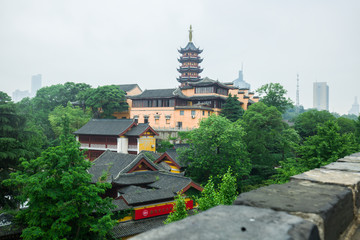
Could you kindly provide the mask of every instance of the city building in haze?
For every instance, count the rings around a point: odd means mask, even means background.
[[[14,102],[18,102],[22,100],[22,99],[26,97],[30,97],[30,92],[28,90],[22,91],[18,89],[16,89],[12,94],[12,101]]]
[[[238,78],[233,81],[233,84],[234,86],[239,88],[240,89],[245,89],[250,90],[250,84],[244,81],[243,76],[243,70],[241,70],[240,69]]]
[[[357,99],[357,97],[355,97],[355,100],[353,105],[352,106],[352,107],[348,112],[349,115],[353,114],[357,116],[359,116],[359,105]]]
[[[31,79],[31,95],[32,97],[36,96],[36,92],[41,88],[42,84],[42,75],[40,74],[36,74],[38,75],[33,75]]]
[[[313,85],[313,108],[317,109],[318,110],[325,110],[329,111],[329,88],[326,82],[315,82]]]

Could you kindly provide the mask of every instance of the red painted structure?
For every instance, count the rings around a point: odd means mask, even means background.
[[[173,211],[173,208],[174,204],[172,203],[168,204],[158,206],[139,209],[135,209],[134,218],[136,220],[148,218],[163,215],[168,214]],[[189,200],[191,201],[186,202],[186,206],[188,210],[191,209],[193,209],[193,200]]]

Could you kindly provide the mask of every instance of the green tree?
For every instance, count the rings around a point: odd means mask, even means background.
[[[206,183],[210,176],[212,176],[215,183],[220,182],[220,176],[226,173],[229,166],[240,176],[244,176],[248,175],[251,169],[251,165],[249,161],[246,149],[246,145],[243,140],[243,136],[245,133],[241,125],[237,123],[233,123],[229,120],[220,116],[212,115],[200,122],[199,128],[187,132],[185,137],[189,144],[189,148],[179,150],[179,159],[186,165],[188,165],[186,173],[197,182],[204,184]]]
[[[125,92],[121,90],[118,86],[114,85],[106,86],[99,87],[95,89],[90,89],[86,91],[85,96],[83,96],[84,100],[86,98],[85,104],[92,109],[95,118],[111,118],[114,112],[120,112],[124,111],[128,109],[128,104],[126,103]]]
[[[188,216],[187,210],[188,210],[186,206],[185,197],[182,193],[178,193],[176,197],[175,195],[175,202],[173,206],[173,212],[170,213],[167,218],[164,222],[164,224],[168,224],[185,218]]]
[[[24,209],[18,213],[17,218],[22,220],[27,227],[23,231],[21,236],[26,239],[105,239],[106,235],[113,226],[114,222],[111,218],[111,209],[113,206],[110,199],[103,199],[99,196],[105,193],[106,189],[111,187],[109,183],[91,183],[91,176],[87,171],[90,167],[91,163],[84,159],[83,153],[78,149],[79,145],[75,140],[73,136],[70,136],[68,127],[64,127],[65,134],[61,136],[61,145],[56,147],[51,147],[42,153],[40,157],[29,161],[23,160],[21,164],[23,170],[11,174],[11,179],[5,182],[11,186],[21,190],[20,200],[27,203],[28,208]]]
[[[280,160],[285,159],[288,155],[292,153],[293,144],[295,144],[292,139],[296,139],[296,133],[290,130],[287,130],[287,125],[282,120],[281,113],[273,106],[269,107],[263,103],[259,102],[250,106],[243,116],[243,124],[246,134],[244,137],[247,147],[253,168],[251,173],[251,177],[248,181],[250,185],[257,184],[270,177],[274,172],[274,167],[278,165]]]
[[[69,101],[66,107],[64,107],[61,105],[57,106],[53,111],[49,113],[49,121],[54,132],[56,137],[60,136],[60,135],[63,131],[62,120],[63,122],[63,118],[66,114],[69,120],[69,123],[70,131],[73,132],[80,128],[88,122],[91,118],[91,112],[92,111],[88,110],[84,112],[80,107],[74,107]]]
[[[355,133],[356,129],[356,121],[348,118],[342,117],[340,117],[335,120],[340,128],[340,132],[341,134],[348,133]]]
[[[284,113],[288,108],[292,108],[293,107],[293,103],[291,99],[290,98],[286,98],[285,96],[287,92],[281,84],[277,83],[270,83],[262,86],[258,89],[256,90],[262,98],[259,100],[268,106],[272,106],[276,107],[279,112]]]
[[[303,173],[304,172],[308,169],[304,167],[298,159],[294,158],[287,158],[286,160],[282,161],[280,161],[280,165],[276,170],[276,174],[273,175],[270,179],[266,181],[266,184],[281,184],[285,183],[289,181],[291,176],[292,176]]]
[[[221,177],[221,181],[219,185],[218,184],[218,189],[216,189],[211,177],[208,181],[201,193],[201,197],[196,200],[199,205],[199,209],[203,211],[218,205],[232,205],[238,194],[237,191],[237,181],[236,176],[233,175],[230,166],[227,172]]]
[[[174,143],[173,145],[169,140],[160,140],[157,144],[156,151],[160,153],[163,153],[170,149],[174,147]]]
[[[296,130],[303,140],[307,137],[315,135],[317,130],[317,126],[323,124],[328,121],[330,120],[335,121],[336,118],[330,113],[327,111],[320,111],[313,109],[299,115],[295,120],[294,125],[295,130]]]
[[[220,115],[227,118],[228,119],[233,122],[234,122],[241,118],[244,112],[243,107],[242,109],[241,104],[237,96],[232,96],[230,93],[225,103],[222,108]]]
[[[28,133],[25,129],[25,120],[22,116],[18,114],[15,104],[11,102],[11,98],[5,93],[0,91],[0,208],[15,208],[17,203],[14,198],[17,193],[16,189],[4,185],[2,182],[10,177],[10,173],[18,169],[19,159],[22,157],[31,157],[31,152],[27,148],[26,144],[30,137]]]
[[[215,188],[215,184],[213,182],[212,177],[210,177],[201,194],[200,198],[196,199],[196,200],[199,205],[199,209],[202,211],[204,211],[218,205],[220,205],[219,193],[218,192]]]
[[[359,143],[357,143],[353,133],[340,135],[340,129],[337,123],[333,121],[329,121],[322,125],[318,125],[317,130],[317,134],[309,137],[304,141],[303,145],[299,147],[299,153],[301,157],[300,161],[302,165],[307,170],[319,167],[330,163],[335,161],[340,158],[353,153],[359,150]]]

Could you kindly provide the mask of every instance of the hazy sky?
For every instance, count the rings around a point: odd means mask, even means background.
[[[179,74],[176,69],[181,64],[176,60],[180,55],[176,50],[187,45],[189,24],[194,27],[193,42],[203,50],[201,55],[204,59],[201,65],[204,69],[201,75],[227,82],[236,79],[243,62],[244,66],[244,78],[254,90],[266,83],[277,82],[283,85],[288,91],[288,96],[296,102],[296,74],[300,74],[300,103],[306,108],[312,107],[313,89],[313,82],[327,82],[330,90],[330,110],[345,114],[351,107],[355,96],[360,96],[360,0],[235,0],[207,1],[135,0],[131,1],[111,0],[96,1],[92,0],[21,0],[0,0],[0,90],[6,92],[11,96],[16,89],[31,90],[31,76],[40,73],[43,77],[43,86],[68,82],[85,82],[95,87],[100,85],[137,83],[142,89],[173,88],[179,85],[176,78]]]

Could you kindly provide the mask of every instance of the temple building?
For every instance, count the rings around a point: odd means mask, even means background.
[[[87,158],[92,161],[98,157],[107,150],[120,153],[133,154],[137,154],[144,150],[155,152],[156,150],[156,141],[154,137],[157,135],[156,131],[146,123],[139,124],[132,119],[92,119],[82,127],[74,133],[77,139],[81,143],[80,149],[87,149],[86,154]]]
[[[182,65],[177,69],[180,74],[177,80],[180,84],[178,88],[164,89],[157,89],[145,90],[138,94],[129,94],[127,91],[127,101],[129,105],[129,110],[125,113],[115,113],[116,118],[130,118],[139,123],[148,123],[155,129],[192,129],[198,127],[200,121],[212,114],[219,114],[229,94],[237,96],[244,111],[253,103],[258,102],[259,98],[255,96],[248,88],[239,88],[232,83],[222,83],[207,77],[201,78],[200,74],[203,70],[199,65],[202,61],[200,55],[203,51],[194,45],[192,41],[192,29],[190,25],[189,36],[189,42],[185,47],[178,50],[181,55],[178,60]]]
[[[89,171],[92,176],[92,182],[95,183],[100,181],[110,183],[113,187],[107,190],[104,196],[109,197],[113,199],[113,204],[117,206],[113,211],[119,216],[118,221],[112,232],[114,238],[119,239],[125,239],[129,237],[151,229],[163,225],[169,213],[173,211],[174,197],[180,192],[184,194],[187,208],[192,209],[194,205],[192,196],[199,194],[204,189],[189,178],[182,175],[170,172],[162,167],[161,164],[157,164],[150,159],[146,153],[141,153],[137,155],[118,153],[107,150],[96,159]]]

